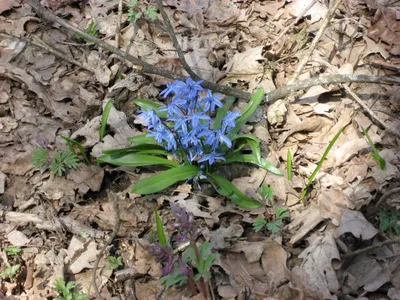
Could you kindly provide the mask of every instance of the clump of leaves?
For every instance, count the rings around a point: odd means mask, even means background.
[[[13,256],[17,255],[21,252],[21,248],[12,246],[11,246],[4,248],[4,250],[7,254],[8,255]]]
[[[262,228],[266,227],[267,229],[273,233],[276,233],[280,231],[282,227],[283,223],[283,219],[286,218],[290,216],[289,212],[285,210],[285,208],[278,207],[276,210],[275,217],[273,221],[269,222],[264,218],[256,218],[253,224],[253,230],[256,232],[260,231]]]
[[[173,205],[171,211],[175,218],[170,224],[174,231],[172,235],[175,242],[181,242],[190,241],[190,246],[184,250],[182,254],[173,250],[172,245],[168,242],[161,219],[155,210],[156,219],[158,242],[153,243],[148,249],[149,253],[155,257],[157,261],[163,265],[162,272],[163,276],[160,280],[160,284],[165,284],[166,289],[176,284],[180,286],[188,282],[193,294],[197,294],[199,290],[206,299],[208,292],[206,281],[211,277],[210,269],[214,261],[218,254],[212,252],[212,245],[206,241],[199,245],[196,241],[198,234],[198,228],[194,220],[194,215],[177,205]]]
[[[400,234],[400,224],[398,223],[400,215],[400,210],[392,209],[387,210],[383,209],[376,214],[380,217],[380,223],[379,227],[382,232],[386,232],[389,229],[393,230],[396,234]]]
[[[75,291],[76,286],[74,282],[72,281],[71,281],[67,283],[63,280],[60,278],[56,278],[55,282],[54,283],[54,288],[59,294],[56,299],[59,300],[88,300],[90,299],[89,295]]]
[[[152,21],[156,20],[158,15],[156,7],[152,5],[148,5],[144,7],[140,5],[139,0],[133,0],[128,3],[128,7],[130,8],[128,12],[128,21],[135,23],[141,18],[144,17]]]
[[[60,176],[66,173],[67,170],[75,168],[78,168],[79,164],[79,159],[76,154],[69,151],[55,152],[53,159],[49,158],[47,150],[43,147],[33,151],[32,154],[31,163],[37,168],[49,168],[51,172]]]
[[[121,266],[123,266],[123,264],[121,260],[121,257],[119,257],[109,256],[107,260],[108,260],[108,264],[110,265],[112,269],[117,269]]]
[[[97,22],[93,20],[92,21],[88,23],[87,27],[85,28],[84,32],[91,36],[96,37],[98,36],[98,31],[99,33]],[[83,35],[77,34],[74,36],[79,40],[84,40],[84,37],[82,36]]]
[[[20,265],[18,263],[17,265],[11,266],[5,269],[4,271],[0,273],[0,278],[4,279],[8,279],[7,278],[12,280],[16,275],[19,269],[20,269]]]
[[[373,159],[377,161],[381,169],[382,170],[386,170],[386,162],[380,155],[375,145],[367,132],[363,127],[362,130],[364,135],[367,139],[373,151],[374,152],[370,154]]]

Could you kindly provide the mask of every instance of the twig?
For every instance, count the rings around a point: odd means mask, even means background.
[[[103,246],[100,251],[95,262],[93,269],[92,283],[94,287],[96,295],[96,299],[100,300],[104,300],[105,299],[101,296],[96,280],[96,275],[99,263],[102,256],[107,247],[111,244],[115,237],[116,237],[120,227],[120,217],[118,205],[118,197],[116,194],[112,193],[108,193],[109,199],[112,203],[112,205],[115,215],[115,223],[113,231],[108,240]]]
[[[115,44],[116,48],[119,48],[121,32],[120,32],[122,16],[123,0],[119,0],[118,9],[118,14],[116,30]]]
[[[336,10],[339,6],[341,4],[342,0],[338,0],[335,4],[330,10],[325,17],[325,19],[317,34],[313,40],[311,44],[309,49],[307,50],[299,64],[290,81],[289,80],[289,84],[292,84],[297,79],[304,67],[306,65],[310,58],[318,43],[325,31],[328,25]]]
[[[271,43],[271,45],[273,45],[277,42],[282,39],[282,38],[290,28],[294,26],[304,15],[311,7],[315,4],[316,0],[312,0],[303,11],[299,14],[295,20],[294,20],[287,26],[285,28]]]
[[[92,73],[95,71],[91,69],[84,66],[78,61],[71,58],[64,53],[61,52],[46,44],[45,42],[34,36],[30,38],[28,38],[20,36],[16,36],[11,34],[5,33],[0,33],[0,37],[4,39],[14,38],[18,39],[27,43],[43,49],[53,55],[66,61],[79,67],[79,68],[83,69]]]
[[[400,241],[399,237],[394,237],[393,239],[389,240],[373,245],[357,250],[353,252],[347,253],[341,256],[341,258],[346,258],[364,253],[374,249],[380,248],[384,246],[393,244],[400,243]]]
[[[75,27],[62,19],[45,10],[37,0],[29,0],[29,3],[39,15],[46,19],[56,23],[70,30],[75,33],[81,34],[84,38],[113,53],[121,57],[125,57],[129,61],[141,67],[137,72],[143,74],[151,74],[160,76],[171,79],[186,80],[187,77],[162,69],[155,67],[144,61],[127,53],[127,54],[107,43],[92,36]],[[316,85],[327,84],[332,84],[346,82],[381,83],[382,84],[400,84],[400,79],[396,76],[383,76],[361,75],[350,74],[352,75],[338,75],[322,77],[317,77],[309,79],[303,81],[299,81],[292,85],[284,86],[265,95],[267,104],[271,104],[280,99],[299,90],[305,89]],[[246,100],[250,100],[251,94],[228,86],[222,86],[206,80],[203,81],[202,86],[215,92],[240,98]]]
[[[182,50],[175,34],[171,23],[162,3],[162,0],[157,0],[159,10],[162,16],[165,23],[166,28],[169,35],[177,52],[180,61],[184,70],[195,80],[199,80],[200,78],[190,67],[187,62],[184,56],[184,54]]]
[[[347,92],[353,99],[364,111],[370,118],[374,124],[375,124],[382,129],[386,130],[390,133],[398,137],[400,137],[400,132],[384,122],[368,107],[348,85],[344,84],[340,84],[338,85],[344,88]],[[312,60],[330,69],[333,73],[337,74],[338,72],[337,68],[336,68],[332,65],[326,61],[320,58],[314,57],[313,56]]]

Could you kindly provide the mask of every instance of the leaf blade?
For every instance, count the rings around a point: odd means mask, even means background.
[[[129,153],[125,155],[114,155],[106,154],[99,157],[98,161],[103,163],[107,163],[120,166],[128,166],[135,167],[153,165],[163,165],[169,167],[177,167],[181,165],[173,161],[160,157],[143,154],[139,154],[132,152],[134,153]]]

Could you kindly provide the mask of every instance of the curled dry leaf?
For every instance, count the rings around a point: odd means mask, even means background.
[[[342,234],[348,232],[352,233],[355,237],[360,238],[364,240],[368,240],[374,237],[379,231],[370,223],[366,220],[364,216],[361,212],[348,209],[345,209],[343,213],[340,221],[340,225],[337,229],[335,235],[338,239]]]

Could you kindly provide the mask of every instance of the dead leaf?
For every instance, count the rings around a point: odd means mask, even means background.
[[[216,230],[211,232],[211,243],[213,244],[213,248],[216,249],[224,249],[229,247],[230,243],[224,240],[242,236],[244,230],[242,226],[238,224],[231,224],[230,226],[226,227],[221,226],[221,227]]]
[[[368,240],[374,237],[379,231],[370,223],[365,219],[364,215],[360,212],[348,209],[345,209],[343,213],[340,221],[340,225],[337,229],[335,235],[338,239],[342,234],[348,232],[352,233],[355,237],[360,238],[364,240]]]
[[[13,246],[17,247],[21,247],[27,245],[30,241],[30,240],[25,234],[20,231],[16,230],[14,230],[7,234],[7,239]]]
[[[265,273],[274,287],[277,287],[284,283],[287,280],[285,275],[286,263],[288,256],[286,252],[282,247],[282,246],[275,241],[266,241],[264,244],[264,250],[263,254],[261,258],[262,267]]]
[[[229,250],[230,251],[236,253],[244,252],[247,259],[249,263],[253,263],[259,261],[263,252],[264,252],[264,247],[265,243],[261,242],[257,242],[239,241],[234,244]]]
[[[0,3],[0,14],[4,13],[3,12],[8,10],[15,6],[17,6],[19,5],[17,1],[15,0],[2,0]]]

